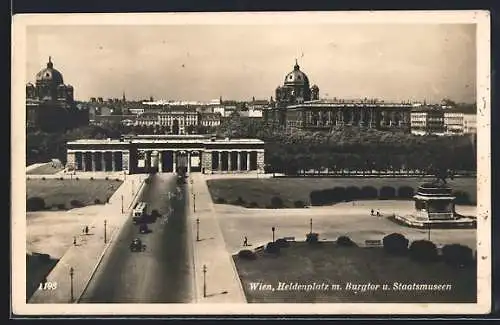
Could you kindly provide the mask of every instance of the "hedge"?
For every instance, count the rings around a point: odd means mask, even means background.
[[[347,247],[352,247],[357,245],[347,236],[339,236],[336,241],[337,245]]]
[[[38,211],[43,210],[47,207],[46,206],[44,199],[40,197],[31,197],[26,200],[26,207],[27,211]]]
[[[396,191],[394,187],[389,186],[385,186],[380,189],[379,199],[391,199],[395,197],[396,195]]]
[[[303,208],[305,207],[305,203],[303,201],[299,200],[298,200],[294,202],[294,207],[297,208]]]
[[[399,187],[398,192],[398,197],[401,198],[412,198],[414,194],[414,190],[412,187],[408,186],[401,186],[403,187]]]
[[[453,244],[449,245],[445,245],[442,249],[443,260],[448,264],[457,267],[467,266],[473,264],[474,260],[472,249],[466,246],[458,244]]]
[[[469,205],[472,204],[468,193],[463,191],[457,190],[452,193],[456,198],[455,201],[456,205],[457,204]]]
[[[317,233],[307,233],[306,236],[306,242],[311,244],[318,243],[319,241],[319,234]]]
[[[361,191],[358,187],[354,186],[350,186],[345,189],[345,199],[348,200],[356,200],[361,198]]]
[[[250,250],[245,249],[238,252],[238,257],[242,259],[249,260],[255,260],[257,257],[256,253]]]
[[[274,254],[278,254],[280,251],[280,247],[274,242],[270,242],[266,245],[265,250],[265,252]]]
[[[284,206],[283,200],[278,196],[276,196],[271,198],[271,202],[270,207],[273,208],[283,208]]]
[[[285,248],[290,246],[290,243],[284,238],[280,238],[276,240],[275,243],[279,248]]]
[[[425,240],[417,240],[412,242],[409,248],[410,257],[414,260],[420,262],[433,262],[437,260],[438,256],[436,245],[433,242]]]
[[[85,206],[81,201],[77,200],[71,200],[70,203],[71,206],[75,208],[83,207]]]
[[[217,204],[225,204],[226,202],[227,201],[223,198],[218,198],[215,200]]]
[[[365,186],[360,189],[361,194],[361,197],[365,199],[374,199],[378,198],[378,191],[375,187],[371,186]]]
[[[398,233],[393,233],[388,235],[383,238],[383,244],[384,250],[391,254],[398,255],[403,255],[407,253],[408,249],[409,240],[403,235]]]

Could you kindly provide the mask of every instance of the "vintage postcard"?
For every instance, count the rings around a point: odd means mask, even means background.
[[[491,310],[490,77],[490,20],[488,11],[392,12],[308,12],[18,15],[13,17],[12,126],[12,312],[17,315],[109,315],[484,314]]]

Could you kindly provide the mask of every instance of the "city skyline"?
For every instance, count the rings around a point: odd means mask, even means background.
[[[474,103],[476,99],[476,49],[475,24],[440,24],[372,24],[300,25],[237,25],[103,26],[37,26],[28,28],[26,82],[34,82],[35,74],[44,67],[50,55],[56,69],[63,74],[65,83],[73,85],[76,100],[87,100],[91,97],[121,97],[124,91],[128,100],[139,100],[148,98],[190,101],[208,101],[219,98],[236,100],[267,99],[274,95],[276,87],[282,85],[286,74],[291,71],[297,59],[301,69],[307,74],[311,83],[319,86],[321,98],[376,98],[388,101],[417,101],[438,102],[445,97],[458,102]]]

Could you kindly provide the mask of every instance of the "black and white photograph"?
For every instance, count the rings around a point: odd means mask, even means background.
[[[486,314],[491,309],[490,79],[490,28],[488,11],[374,12],[299,12],[17,15],[13,17],[12,74],[12,295],[15,312],[28,315],[140,314],[145,315],[192,314]]]

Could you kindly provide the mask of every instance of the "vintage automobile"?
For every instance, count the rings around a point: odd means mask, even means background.
[[[139,227],[139,233],[144,234],[146,234],[150,232],[150,230],[147,225],[146,223],[141,223]]]
[[[142,242],[139,238],[134,238],[136,239],[133,239],[130,245],[130,250],[133,252],[139,252],[143,251],[145,247]]]

